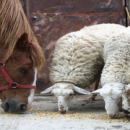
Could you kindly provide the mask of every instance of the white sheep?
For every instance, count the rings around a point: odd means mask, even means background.
[[[100,25],[95,25],[87,27],[85,27],[79,31],[75,32],[72,32],[60,38],[57,42],[55,48],[50,71],[50,79],[51,81],[54,85],[42,92],[40,93],[43,94],[48,93],[50,92],[54,94],[54,96],[56,96],[58,100],[58,106],[59,110],[62,114],[69,110],[68,109],[70,100],[74,94],[74,90],[75,91],[82,94],[90,94],[89,92],[80,88],[85,88],[92,84],[100,75],[104,64],[103,57],[103,48],[105,43],[109,36],[124,29],[125,27],[115,24],[98,24]]]
[[[122,97],[122,90],[124,89],[125,85],[125,84],[118,82],[109,82],[111,83],[106,83],[102,88],[97,90],[91,93],[97,94],[99,93],[103,98],[105,102],[105,108],[109,117],[111,118],[115,118],[119,116],[118,115],[122,105],[122,99],[121,101]]]
[[[125,86],[122,93],[122,106],[124,113],[129,120],[130,118],[130,84],[129,84]]]
[[[124,109],[124,113],[130,116],[130,85],[126,85],[126,84],[130,84],[130,26],[122,31],[115,34],[109,37],[109,38],[104,46],[104,60],[105,64],[102,73],[101,80],[101,84],[103,87],[103,88],[93,92],[94,93],[100,93],[103,97],[105,102],[105,106],[107,113],[108,114],[110,118],[114,118],[118,117],[119,111],[121,107],[121,105],[119,105],[121,102],[122,101],[122,108]],[[109,89],[109,91],[105,91],[108,89]],[[103,95],[104,93],[108,95]],[[104,86],[106,86],[105,88],[104,90]],[[114,99],[113,101],[113,97],[115,97]],[[107,83],[107,87],[106,85]],[[123,94],[122,92],[123,90]]]

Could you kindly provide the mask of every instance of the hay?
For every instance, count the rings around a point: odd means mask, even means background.
[[[27,116],[26,115],[26,119],[34,119],[34,118],[36,119],[44,117],[47,118],[47,117],[55,120],[56,119],[63,118],[68,119],[66,118],[77,119],[93,119],[98,121],[96,122],[100,122],[115,123],[126,123],[130,122],[125,116],[124,113],[121,112],[119,115],[119,118],[117,119],[110,119],[106,113],[96,114],[88,112],[84,113],[85,112],[74,112],[70,111],[72,112],[69,111],[67,114],[63,114],[65,115],[58,113],[60,112],[52,111],[41,111],[37,110],[37,107],[31,107],[33,108],[29,110],[26,112],[32,114]],[[4,114],[5,115],[13,115],[13,113],[4,113],[2,109],[0,109],[0,115]],[[23,117],[24,116],[20,114],[19,117]]]

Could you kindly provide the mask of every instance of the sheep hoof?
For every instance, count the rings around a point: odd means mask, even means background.
[[[90,101],[95,101],[95,98],[91,97],[87,100]]]
[[[91,101],[95,101],[95,99],[97,95],[98,94],[94,94],[87,100]]]

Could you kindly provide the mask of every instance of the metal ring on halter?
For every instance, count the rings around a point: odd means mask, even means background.
[[[14,84],[9,84],[13,87],[11,88],[18,88],[16,87],[18,83],[16,82],[12,83]],[[16,86],[13,86],[14,85]]]

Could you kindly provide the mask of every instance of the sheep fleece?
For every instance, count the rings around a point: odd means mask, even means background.
[[[101,80],[101,84],[103,85],[110,82],[119,82],[125,84],[129,84],[130,82],[130,27],[129,27],[124,30],[109,37],[104,47],[104,57],[105,65],[102,72]]]
[[[103,57],[103,48],[105,43],[109,36],[113,34],[114,33],[119,32],[125,28],[123,26],[115,24],[98,24],[100,25],[95,25],[87,27],[85,27],[79,31],[69,33],[59,39],[56,44],[52,61],[50,72],[50,79],[53,84],[57,82],[70,82],[82,88],[87,87],[94,82],[101,72],[104,64]]]

